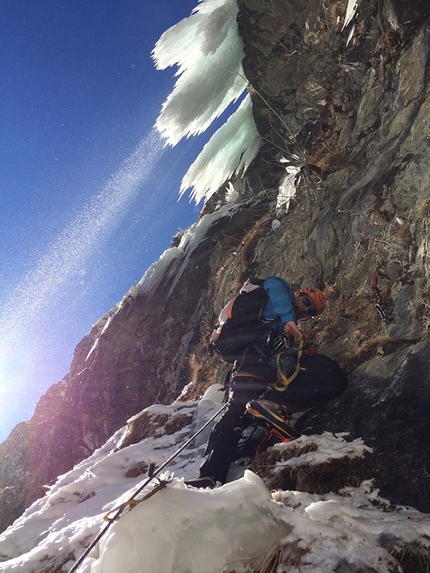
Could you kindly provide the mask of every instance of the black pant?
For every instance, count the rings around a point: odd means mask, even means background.
[[[248,377],[234,376],[229,394],[229,402],[227,408],[220,419],[216,424],[211,432],[206,450],[204,459],[200,467],[200,476],[206,477],[209,476],[222,483],[226,481],[227,476],[231,462],[233,459],[236,447],[241,436],[242,432],[249,423],[244,416],[246,405],[248,401],[259,398],[267,389],[267,383],[259,379]]]
[[[304,410],[314,406],[335,396],[346,386],[346,376],[337,364],[328,358],[320,355],[316,355],[309,357],[302,357],[300,374],[289,385],[285,391],[279,392],[273,388],[277,377],[276,362],[273,358],[265,358],[255,352],[249,352],[234,373],[229,396],[229,404],[224,413],[211,432],[203,461],[200,467],[200,476],[205,477],[209,476],[224,484],[239,440],[243,431],[250,421],[245,414],[245,408],[248,401],[263,398],[282,405],[286,406],[291,413]]]

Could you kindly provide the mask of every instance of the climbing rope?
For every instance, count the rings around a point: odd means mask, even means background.
[[[158,475],[165,468],[185,449],[189,446],[196,437],[201,434],[219,414],[227,408],[228,401],[192,436],[173,454],[161,465],[155,471],[149,472],[149,476],[144,482],[132,495],[127,501],[110,511],[103,518],[108,522],[81,556],[70,569],[69,573],[75,573],[84,560],[98,543],[108,530],[112,524],[116,522],[121,516],[122,512],[126,509],[132,509],[139,503],[147,499],[166,486],[168,482],[164,480],[160,480],[157,486],[143,498],[140,501],[135,499]]]
[[[304,345],[304,340],[302,339],[299,343],[298,353],[297,358],[296,367],[294,371],[290,377],[287,377],[283,371],[282,372],[281,361],[282,353],[278,354],[276,358],[277,370],[277,374],[278,378],[274,388],[278,391],[285,391],[289,385],[297,376],[300,370],[300,361],[303,353]]]

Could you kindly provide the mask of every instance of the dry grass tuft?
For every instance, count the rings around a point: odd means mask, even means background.
[[[300,571],[301,561],[303,556],[307,554],[310,551],[299,546],[301,540],[296,540],[291,543],[284,545],[282,549],[282,555],[283,553],[281,564],[290,568]]]
[[[357,294],[352,300],[348,300],[338,294],[334,285],[329,292],[326,288],[327,298],[329,303],[325,311],[317,320],[304,323],[303,328],[306,338],[314,343],[317,349],[321,348],[322,353],[326,353],[338,362],[347,373],[351,372],[362,363],[374,356],[379,352],[387,353],[393,350],[390,341],[381,329],[382,321],[375,307],[375,299],[372,293]],[[428,309],[421,312],[425,315],[427,314],[430,327],[430,296],[428,302]],[[387,295],[383,293],[384,301]]]
[[[308,163],[317,167],[320,169],[323,175],[337,171],[346,167],[350,164],[350,160],[344,150],[342,150],[336,147],[321,147],[312,155],[308,156]]]
[[[423,200],[419,202],[411,212],[409,218],[414,221],[417,219],[421,219],[429,216],[430,212],[430,200],[428,199],[423,199]]]
[[[430,330],[430,288],[422,289],[421,295],[421,299],[419,303],[416,308],[416,314],[415,314],[417,322],[420,323],[425,330]]]
[[[346,372],[351,372],[357,368],[361,364],[376,355],[380,349],[384,354],[384,346],[389,342],[389,338],[383,335],[377,335],[370,338],[368,338],[362,341],[351,351],[343,354],[339,362],[342,368],[344,368]]]
[[[207,387],[213,384],[219,365],[219,361],[207,359],[204,363],[197,358],[195,354],[192,354],[190,358],[191,384],[190,390],[187,394],[187,400],[191,399],[191,392],[195,389],[194,397],[197,398],[203,394]]]
[[[316,446],[311,445],[287,450],[271,450],[262,454],[252,462],[251,469],[263,479],[269,489],[276,489],[300,491],[321,495],[330,492],[338,493],[342,489],[346,487],[356,487],[363,481],[372,477],[370,468],[366,458],[344,458],[313,466],[305,465],[293,468],[286,465],[282,469],[282,462],[315,450]],[[276,472],[273,471],[276,466]]]
[[[268,553],[263,556],[261,560],[257,559],[256,568],[254,569],[255,573],[276,573],[278,567],[283,561],[283,551],[279,547],[277,543]]]
[[[133,478],[146,474],[148,469],[148,465],[146,462],[142,461],[135,464],[131,467],[129,468],[125,474],[126,479],[127,478]]]
[[[170,435],[189,425],[192,420],[192,414],[188,414],[171,416],[167,414],[162,414],[154,415],[144,410],[139,414],[127,421],[127,431],[118,449],[122,449],[149,437],[154,436],[159,429],[163,427],[165,435]]]
[[[276,573],[280,565],[300,569],[301,560],[304,555],[310,551],[299,547],[299,539],[291,543],[282,545],[282,547],[277,543],[267,552],[253,559],[251,573]],[[229,569],[224,573],[236,573],[236,570]],[[241,567],[239,571],[243,571],[243,567]]]
[[[327,345],[333,345],[345,332],[346,312],[346,308],[348,303],[346,299],[340,298],[334,301],[328,295],[329,304],[323,314],[314,321],[308,321],[303,324],[303,328],[306,338],[313,341],[317,346],[322,344]]]
[[[404,545],[399,547],[399,543],[397,543],[391,552],[391,555],[398,561],[402,568],[403,573],[430,573],[430,553],[428,548],[411,544]]]
[[[235,286],[239,289],[248,277],[250,272],[252,273],[252,269],[255,263],[254,259],[256,246],[259,240],[267,236],[273,217],[273,213],[267,213],[258,220],[246,234],[243,239],[241,248],[242,262],[246,270],[246,276],[243,274],[237,278]]]

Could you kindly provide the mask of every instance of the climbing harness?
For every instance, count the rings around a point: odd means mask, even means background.
[[[392,317],[388,316],[386,312],[387,302],[383,301],[380,291],[378,287],[378,280],[380,276],[386,279],[390,280],[389,278],[381,269],[377,268],[372,276],[371,283],[371,287],[374,295],[377,301],[374,305],[380,317],[384,322],[389,323],[393,321]]]
[[[303,353],[304,345],[304,340],[302,339],[299,343],[298,353],[297,358],[296,367],[294,371],[290,377],[287,377],[282,370],[280,361],[281,361],[282,352],[276,356],[277,372],[277,381],[274,388],[278,391],[285,391],[289,385],[297,376],[300,370],[300,361]]]
[[[116,522],[120,518],[123,511],[128,508],[130,510],[139,503],[147,499],[165,487],[168,481],[164,480],[157,480],[160,482],[145,496],[139,500],[134,499],[158,476],[158,474],[164,469],[185,449],[189,446],[196,437],[202,433],[219,414],[227,408],[228,401],[192,436],[173,454],[161,465],[155,470],[148,472],[148,477],[144,482],[132,495],[128,500],[107,513],[104,517],[107,523],[77,561],[75,563],[68,573],[75,573],[85,559],[107,531],[112,524]]]

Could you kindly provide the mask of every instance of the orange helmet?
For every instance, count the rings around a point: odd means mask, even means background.
[[[304,296],[309,298],[311,302],[313,307],[310,311],[309,316],[314,317],[320,315],[323,311],[326,305],[326,299],[322,291],[318,289],[306,288],[305,289],[301,289],[295,292],[295,296]]]

